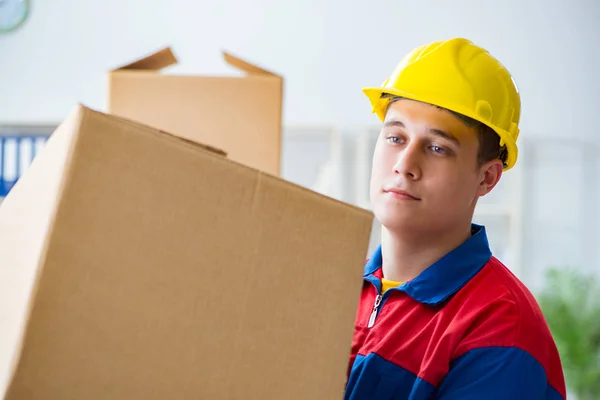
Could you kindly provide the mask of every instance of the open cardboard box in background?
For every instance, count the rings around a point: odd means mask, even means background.
[[[7,400],[244,399],[329,400],[343,397],[354,323],[372,222],[372,214],[228,159],[222,152],[150,127],[80,106],[61,124],[0,207],[0,399]]]
[[[224,53],[224,58],[227,63],[245,73],[243,77],[171,75],[160,71],[177,63],[177,59],[169,47],[108,73],[108,113],[134,120],[170,132],[175,132],[182,137],[204,143],[224,150],[232,160],[280,177],[281,170],[283,77],[240,59],[228,53]]]

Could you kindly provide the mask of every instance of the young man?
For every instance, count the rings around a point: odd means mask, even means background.
[[[555,400],[566,398],[565,384],[558,352],[548,327],[535,299],[525,286],[491,254],[484,227],[471,223],[478,198],[487,194],[496,186],[503,172],[513,167],[517,159],[517,142],[520,113],[520,96],[510,73],[485,50],[464,39],[459,38],[423,46],[412,51],[403,59],[382,87],[364,89],[383,125],[374,153],[371,182],[371,197],[374,214],[383,227],[381,245],[366,263],[363,288],[357,318],[345,398],[352,400],[420,399]]]

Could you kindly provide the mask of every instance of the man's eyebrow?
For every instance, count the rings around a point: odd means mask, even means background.
[[[384,127],[405,127],[405,126],[401,121],[397,120],[389,120],[384,123]]]
[[[446,139],[453,142],[454,143],[458,146],[460,147],[461,143],[460,142],[456,137],[449,133],[445,131],[431,128],[427,131],[432,134]]]

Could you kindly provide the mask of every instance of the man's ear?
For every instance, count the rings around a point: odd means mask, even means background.
[[[490,192],[497,184],[502,176],[503,170],[503,165],[502,160],[496,159],[487,162],[482,165],[480,169],[480,178],[478,192],[479,197],[484,196]]]

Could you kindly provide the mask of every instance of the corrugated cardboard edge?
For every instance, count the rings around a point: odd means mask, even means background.
[[[79,105],[73,109],[66,121],[73,118],[73,128],[78,127],[78,132],[72,136],[72,140],[69,143],[69,148],[66,152],[67,156],[65,162],[63,170],[63,175],[60,181],[57,193],[57,198],[51,212],[50,220],[36,270],[34,282],[32,286],[31,293],[26,309],[22,330],[10,371],[7,381],[7,386],[3,388],[2,399],[9,392],[22,357],[24,346],[25,337],[29,327],[30,318],[32,313],[41,280],[48,256],[50,240],[55,229],[57,216],[62,204],[63,198],[62,194],[70,183],[72,175],[70,166],[72,161],[75,147],[79,138],[79,133],[85,121],[86,113],[86,109]]]
[[[177,59],[170,47],[165,47],[155,52],[120,67],[111,70],[111,72],[117,71],[130,70],[158,71],[178,63]]]
[[[249,75],[265,75],[270,76],[277,77],[282,79],[282,76],[271,71],[265,69],[247,61],[245,61],[238,57],[228,52],[223,51],[223,56],[226,62],[231,66],[241,71],[245,72]]]
[[[278,94],[280,106],[278,109],[277,119],[280,133],[277,139],[277,145],[280,150],[280,155],[278,160],[277,171],[281,175],[282,167],[281,152],[283,139],[281,133],[282,129],[283,111],[285,106],[284,101],[284,78],[280,75],[251,63],[240,58],[227,51],[222,51],[224,60],[231,66],[245,73],[249,76],[254,76],[263,78],[270,78],[277,82],[279,86]]]
[[[147,134],[160,135],[181,142],[186,143],[190,146],[203,150],[221,157],[227,157],[227,153],[223,150],[209,145],[184,138],[176,134],[155,128],[145,124],[123,117],[108,113],[105,113],[97,111],[82,105],[83,109],[100,117],[113,119],[129,125],[133,127],[134,126],[138,129],[140,128],[145,130]]]

